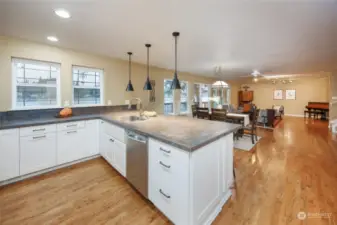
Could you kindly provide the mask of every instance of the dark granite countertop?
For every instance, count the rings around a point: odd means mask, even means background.
[[[96,114],[92,114],[75,116],[68,118],[42,117],[41,118],[14,120],[4,120],[0,125],[0,130],[3,129],[17,128],[31,126],[59,123],[92,119],[101,119],[105,121],[127,129],[132,130],[179,148],[188,151],[193,151],[214,141],[221,137],[233,132],[238,129],[240,125],[222,122],[199,119],[183,116],[166,116],[160,115],[156,117],[152,117],[144,121],[129,121],[127,118],[132,115],[138,115],[138,111],[120,111],[115,112]]]

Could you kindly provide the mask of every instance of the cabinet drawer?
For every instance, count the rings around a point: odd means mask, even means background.
[[[56,131],[56,125],[54,124],[52,124],[50,125],[35,126],[31,127],[20,128],[20,135],[21,137],[26,136],[36,135],[45,133],[54,132]]]
[[[172,185],[170,185],[168,181],[164,181],[166,182],[164,183],[155,182],[150,184],[151,188],[149,190],[150,199],[157,208],[164,214],[173,222],[174,222],[174,204],[176,196],[172,193],[173,189],[172,190]]]
[[[158,162],[158,163],[163,162],[162,164],[164,164],[168,165],[172,167],[176,164],[180,164],[180,166],[184,166],[183,163],[188,163],[188,159],[184,161],[186,162],[181,161],[182,158],[185,158],[189,156],[189,152],[184,151],[169,145],[153,139],[150,139],[149,145],[152,153],[155,158]],[[162,165],[162,166],[166,167],[163,165]]]
[[[117,126],[104,121],[101,121],[100,125],[101,127],[101,131],[110,136],[118,140],[123,143],[125,143],[125,132],[123,128]]]
[[[19,133],[19,129],[8,129],[4,130],[0,130],[0,136],[5,136],[14,135],[18,135]]]
[[[62,131],[78,129],[86,127],[85,126],[85,121],[76,121],[78,122],[73,122],[57,124],[57,131]]]

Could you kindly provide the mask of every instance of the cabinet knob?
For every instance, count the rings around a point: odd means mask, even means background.
[[[108,139],[112,142],[114,142],[114,140],[112,139]]]

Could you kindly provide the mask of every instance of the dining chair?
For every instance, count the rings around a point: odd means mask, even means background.
[[[210,119],[209,109],[207,108],[201,107],[197,107],[197,118]]]
[[[223,109],[218,109],[212,108],[211,120],[224,121],[225,121],[227,112],[227,110]]]
[[[197,116],[197,106],[196,105],[192,105],[191,107],[192,113],[193,118]]]
[[[252,144],[254,144],[256,143],[254,142],[258,140],[257,137],[257,119],[259,112],[259,111],[254,105],[252,113],[252,119],[251,123],[246,126],[243,127],[243,134],[247,134],[251,136]],[[255,141],[253,140],[255,139]]]

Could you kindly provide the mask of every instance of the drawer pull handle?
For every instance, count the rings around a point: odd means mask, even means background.
[[[45,131],[45,128],[40,128],[42,129],[34,129],[33,132],[41,131]]]
[[[39,139],[46,138],[46,135],[42,135],[44,136],[37,136],[33,137],[34,140]]]
[[[163,166],[169,169],[170,168],[172,167],[169,165],[164,164],[161,160],[159,163]]]
[[[73,127],[77,126],[77,124],[73,124],[71,125],[67,125],[67,127]]]
[[[68,131],[67,134],[76,133],[78,132],[76,131]]]
[[[112,139],[108,139],[112,142],[114,142],[114,140]]]
[[[168,154],[172,153],[170,152],[172,151],[164,149],[161,147],[160,146],[160,150]]]
[[[159,192],[165,197],[169,199],[172,197],[166,194],[160,189],[159,188]]]

